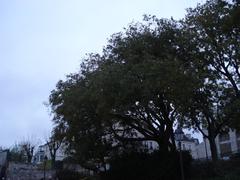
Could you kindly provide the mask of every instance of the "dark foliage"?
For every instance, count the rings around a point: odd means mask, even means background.
[[[15,147],[10,150],[8,156],[9,161],[18,162],[22,162],[20,163],[25,162],[26,162],[26,156],[25,156],[23,151],[16,145],[15,146]]]
[[[213,178],[214,179],[224,180],[226,179],[230,180],[235,179],[239,179],[240,175],[240,170],[239,163],[240,165],[240,160],[234,158],[234,159],[227,161],[219,161],[214,163],[210,161],[199,162],[195,162],[192,166],[191,172],[190,174],[191,180],[195,179],[197,180]]]
[[[83,177],[80,173],[68,170],[59,170],[56,175],[59,180],[79,180],[80,178],[84,178]]]
[[[56,128],[61,130],[60,134],[68,143],[67,152],[83,167],[98,173],[106,170],[107,159],[114,157],[114,152],[118,152],[124,144],[131,142],[137,143],[147,141],[153,141],[158,144],[160,150],[165,152],[160,155],[126,155],[115,158],[111,163],[111,169],[105,176],[110,178],[114,177],[122,179],[173,179],[179,177],[178,160],[174,153],[176,149],[174,133],[174,126],[178,124],[194,129],[202,134],[209,141],[212,160],[218,162],[218,156],[217,147],[215,141],[216,137],[228,127],[236,129],[240,126],[239,120],[240,88],[240,34],[238,17],[240,10],[238,1],[216,0],[209,1],[188,11],[186,17],[180,21],[159,19],[154,16],[145,16],[143,23],[130,24],[124,31],[113,35],[103,50],[103,54],[90,54],[84,59],[79,72],[68,75],[66,79],[59,81],[49,97],[49,105],[53,114],[53,121]]]
[[[150,154],[144,153],[130,152],[132,153],[124,154],[114,158],[110,163],[110,168],[107,172],[102,174],[101,177],[102,180],[131,180],[135,179],[142,180],[147,180],[151,179],[152,180],[178,180],[180,176],[180,172],[179,153],[177,152],[169,152],[165,154],[160,153],[156,152]],[[186,176],[188,176],[188,171],[191,167],[191,157],[188,152],[183,152],[183,157],[184,161],[183,163]]]
[[[56,161],[54,165],[55,165],[54,168],[58,170],[64,169],[63,168],[63,161]]]
[[[212,161],[208,161],[206,162],[195,162],[192,168],[191,175],[192,178],[207,178],[216,177],[217,175],[217,173],[214,167],[214,163],[210,162]]]

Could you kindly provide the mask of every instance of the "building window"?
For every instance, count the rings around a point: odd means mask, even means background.
[[[186,148],[185,144],[182,144],[183,147],[181,148],[184,150],[186,150]]]
[[[44,155],[40,155],[40,162],[43,162],[44,158]]]
[[[153,148],[152,142],[150,142],[150,143],[150,147],[149,147],[151,151]]]
[[[226,141],[230,140],[230,136],[229,136],[228,132],[224,132],[226,133],[221,133],[219,136],[219,140],[220,142],[225,141]]]
[[[220,144],[220,152],[222,157],[225,156],[226,156],[230,155],[232,151],[231,147],[231,143],[222,143],[224,144]]]

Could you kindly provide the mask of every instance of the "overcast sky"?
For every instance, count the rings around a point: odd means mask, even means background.
[[[78,71],[81,59],[86,53],[95,52],[101,52],[102,48],[106,43],[111,34],[121,31],[125,27],[132,21],[138,21],[142,20],[143,14],[151,14],[160,17],[168,18],[172,17],[176,19],[183,18],[186,13],[185,9],[189,7],[195,7],[198,2],[202,4],[203,0],[0,0],[0,81],[1,85],[0,92],[0,146],[8,147],[28,136],[33,136],[37,139],[43,139],[51,130],[52,124],[48,109],[42,104],[48,100],[49,93],[55,86],[58,80],[63,79],[67,74]]]

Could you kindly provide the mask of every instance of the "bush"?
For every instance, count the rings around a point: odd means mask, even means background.
[[[210,161],[200,162],[198,162],[194,163],[192,167],[191,180],[235,180],[240,179],[240,165],[239,167],[240,161],[238,160],[229,160],[227,161],[218,161],[214,163]]]
[[[60,170],[56,172],[56,175],[59,180],[79,180],[84,177],[85,176],[83,176],[79,173],[77,172],[64,169],[65,170]]]
[[[58,170],[62,170],[63,168],[63,161],[56,161],[54,165],[55,167],[54,168]]]
[[[114,158],[110,162],[110,169],[105,173],[101,174],[101,179],[106,180],[131,180],[135,179],[142,180],[150,180],[148,179],[155,180],[179,180],[179,177],[181,177],[180,171],[179,152],[171,152],[165,153],[155,152],[150,154],[144,153],[133,152],[131,153],[123,154]],[[185,175],[188,176],[188,174],[186,170],[190,168],[191,164],[191,157],[188,152],[183,152],[183,161],[185,171]]]

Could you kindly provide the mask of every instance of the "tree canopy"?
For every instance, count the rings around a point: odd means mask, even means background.
[[[123,32],[117,33],[112,36],[101,54],[89,54],[81,65],[80,72],[71,74],[63,81],[59,81],[49,97],[49,103],[53,113],[56,127],[63,129],[62,133],[70,145],[71,152],[85,165],[94,169],[106,163],[106,157],[110,157],[116,149],[123,148],[127,144],[133,142],[154,141],[159,145],[159,150],[164,152],[175,151],[174,126],[179,123],[198,129],[201,133],[203,128],[208,129],[208,135],[203,135],[213,141],[223,128],[232,124],[239,124],[237,116],[239,100],[239,31],[239,22],[237,18],[239,11],[239,5],[237,1],[214,0],[198,6],[194,9],[189,9],[185,19],[179,21],[164,19],[159,19],[154,16],[144,16],[144,22],[132,24]],[[212,154],[216,159],[214,149],[216,145],[212,142]]]

